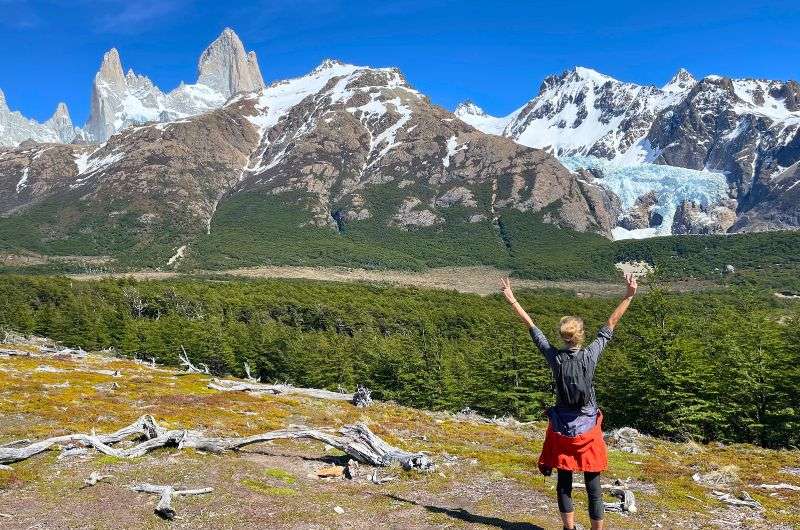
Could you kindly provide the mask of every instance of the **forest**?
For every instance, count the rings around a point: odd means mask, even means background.
[[[0,330],[47,336],[71,346],[93,350],[113,348],[120,354],[175,365],[182,346],[194,361],[207,363],[215,374],[242,375],[245,361],[265,380],[332,389],[368,386],[376,398],[425,409],[456,411],[468,407],[488,416],[512,415],[521,420],[543,419],[543,411],[552,401],[552,382],[546,365],[521,324],[500,295],[483,297],[449,291],[293,280],[189,279],[139,282],[132,280],[75,281],[65,277],[6,275],[0,277]],[[800,447],[800,304],[744,285],[696,293],[677,294],[665,291],[654,280],[635,300],[600,361],[595,381],[607,428],[628,425],[650,434],[678,440],[746,442],[774,448]],[[557,320],[565,314],[582,315],[589,339],[604,322],[618,300],[549,290],[517,292],[517,297],[543,331],[554,339]]]

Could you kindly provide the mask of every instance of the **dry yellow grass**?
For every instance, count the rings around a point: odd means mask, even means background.
[[[456,526],[555,528],[557,523],[553,478],[545,479],[535,470],[543,424],[503,426],[465,421],[449,414],[424,412],[383,402],[361,410],[346,403],[291,396],[256,396],[208,389],[208,376],[151,368],[131,361],[91,355],[82,360],[28,357],[0,358],[0,443],[22,438],[38,439],[65,433],[115,430],[147,412],[167,427],[196,429],[219,435],[247,435],[297,424],[333,428],[360,420],[391,443],[408,450],[427,450],[439,465],[433,474],[381,469],[380,473],[398,476],[397,480],[378,486],[364,480],[319,480],[314,471],[341,457],[314,442],[281,441],[219,456],[164,448],[137,459],[125,460],[98,455],[58,460],[56,450],[36,456],[0,472],[0,512],[10,515],[0,520],[4,528],[25,528],[44,523],[57,527],[159,528],[165,525],[152,514],[155,498],[126,489],[135,482],[169,483],[187,487],[215,487],[214,494],[177,500],[178,526],[196,528],[260,528],[390,526],[398,528]],[[755,483],[800,482],[800,477],[780,473],[783,467],[800,467],[797,451],[769,451],[747,446],[718,447],[645,440],[649,455],[633,455],[611,450],[607,479],[629,479],[649,486],[651,491],[637,493],[640,513],[629,516],[608,514],[608,528],[711,527],[712,521],[740,519],[741,528],[792,528],[800,526],[800,494],[784,490],[774,495],[752,488]],[[691,479],[692,473],[731,469],[736,466],[728,487],[735,493],[745,489],[765,506],[765,512],[732,512]],[[84,490],[82,482],[94,470],[113,477]],[[587,524],[584,493],[575,490],[580,522]],[[95,370],[120,370],[121,378],[100,374]],[[345,509],[344,518],[332,510],[337,505]]]

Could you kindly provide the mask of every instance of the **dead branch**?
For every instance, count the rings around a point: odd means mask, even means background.
[[[728,493],[715,490],[711,492],[715,498],[723,502],[732,506],[741,506],[751,508],[757,510],[762,510],[762,505],[754,499],[746,492],[742,491],[738,498]]]
[[[85,434],[75,434],[59,436],[17,447],[0,447],[0,464],[8,464],[21,461],[48,450],[55,444],[81,444],[94,447],[102,453],[114,455],[117,451],[109,446],[135,435],[149,439],[154,439],[167,431],[156,424],[152,416],[146,415],[136,420],[136,422],[113,433],[105,435]]]
[[[155,485],[145,483],[131,486],[131,489],[138,492],[161,495],[154,511],[158,515],[164,519],[171,520],[175,519],[175,512],[171,505],[173,496],[186,495],[194,495],[207,494],[213,492],[213,488],[189,489],[178,490],[170,485]]]
[[[256,383],[260,383],[261,382],[260,378],[256,378],[252,377],[250,370],[249,364],[246,362],[244,364],[244,368],[246,375],[246,379],[250,382]]]
[[[55,444],[92,447],[101,453],[119,458],[130,458],[142,456],[156,448],[165,447],[189,448],[215,453],[241,449],[246,446],[278,439],[310,439],[322,442],[343,451],[362,463],[378,466],[388,466],[397,462],[405,469],[429,470],[435,466],[425,453],[411,453],[392,446],[376,435],[364,424],[359,423],[343,427],[337,433],[327,430],[321,430],[295,426],[289,428],[243,437],[220,438],[208,437],[197,431],[187,430],[167,430],[159,426],[151,415],[145,415],[132,424],[108,435],[84,434],[74,434],[55,437],[19,447],[0,447],[0,465],[21,461],[48,450]],[[116,449],[113,445],[127,438],[135,436],[145,441],[124,449]]]
[[[180,347],[183,354],[179,354],[179,358],[181,365],[185,367],[187,372],[192,373],[200,373],[210,375],[210,371],[208,366],[206,364],[200,363],[200,365],[203,369],[197,367],[189,360],[188,355],[184,347],[181,345]]]

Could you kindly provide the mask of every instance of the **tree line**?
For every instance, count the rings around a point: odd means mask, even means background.
[[[265,380],[330,389],[353,389],[360,383],[372,389],[375,397],[415,407],[438,410],[459,410],[467,406],[485,415],[512,415],[523,420],[542,419],[544,409],[552,403],[552,380],[544,360],[534,347],[526,330],[499,296],[486,297],[445,291],[291,280],[174,280],[139,282],[131,280],[76,281],[61,277],[0,275],[0,328],[47,336],[69,345],[92,349],[113,347],[122,354],[175,365],[182,345],[194,361],[207,363],[214,373],[242,376],[245,361]],[[675,294],[655,288],[637,297],[601,359],[595,382],[608,427],[630,425],[650,434],[683,440],[755,443],[765,447],[800,447],[800,312],[798,305],[743,287],[699,293]],[[589,339],[612,311],[616,299],[576,297],[573,293],[550,290],[519,292],[518,297],[542,330],[554,340],[556,323],[562,315],[576,314],[585,318]]]

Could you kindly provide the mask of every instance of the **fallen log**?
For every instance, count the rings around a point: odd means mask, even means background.
[[[186,489],[179,490],[169,485],[154,485],[147,483],[135,485],[129,487],[134,491],[152,494],[156,494],[160,496],[159,500],[154,511],[158,515],[164,519],[171,520],[175,518],[176,513],[172,506],[172,497],[182,495],[198,495],[212,493],[214,488]]]
[[[295,387],[291,385],[281,384],[270,384],[247,381],[224,379],[214,379],[207,387],[220,391],[238,391],[250,393],[257,395],[263,394],[280,395],[304,395],[315,398],[354,402],[354,394],[335,392],[322,389]]]
[[[763,508],[761,504],[750,496],[747,492],[742,491],[738,498],[728,493],[715,490],[712,492],[712,496],[718,500],[732,506],[742,507],[746,507],[757,510],[762,510]]]
[[[773,491],[777,490],[781,490],[800,491],[800,486],[784,483],[778,484],[765,484],[755,485],[752,487]]]
[[[17,447],[0,447],[0,464],[8,464],[21,461],[48,450],[55,444],[81,444],[94,447],[101,452],[116,456],[117,451],[109,446],[136,435],[150,439],[158,437],[167,431],[156,424],[155,420],[149,414],[141,417],[131,424],[113,433],[105,435],[85,434],[74,434],[59,436]]]
[[[0,465],[21,461],[48,450],[55,445],[78,444],[94,448],[101,453],[119,458],[129,458],[140,457],[157,448],[164,447],[188,448],[215,453],[222,453],[229,450],[237,450],[249,445],[280,439],[310,439],[322,442],[340,450],[362,463],[378,466],[388,466],[397,462],[405,469],[429,470],[434,468],[434,463],[422,452],[412,453],[392,446],[376,435],[364,424],[359,423],[343,427],[337,432],[294,426],[284,429],[243,437],[209,437],[197,431],[189,430],[168,430],[159,426],[151,415],[144,415],[132,424],[108,435],[84,434],[71,434],[51,438],[19,447],[0,447]],[[112,445],[135,435],[144,441],[125,449],[116,449]]]

